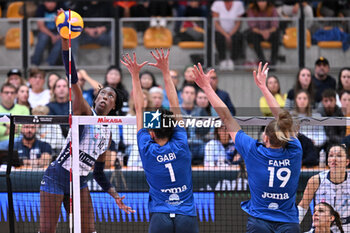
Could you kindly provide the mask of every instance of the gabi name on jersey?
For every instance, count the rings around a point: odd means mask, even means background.
[[[157,161],[161,163],[162,162],[172,161],[172,160],[176,159],[176,157],[175,153],[171,152],[171,153],[164,155],[159,155],[156,157]]]

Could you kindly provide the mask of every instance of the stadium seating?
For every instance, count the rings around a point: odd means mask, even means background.
[[[137,34],[136,30],[130,27],[124,27],[122,28],[123,42],[123,48],[125,49],[129,49],[136,48],[138,44],[137,38]]]
[[[183,49],[201,49],[205,46],[203,41],[182,41],[178,43],[178,46]],[[203,28],[196,26],[198,27],[194,27],[194,31],[195,29],[196,31],[204,34],[205,32]]]
[[[14,3],[10,3],[7,10],[7,18],[23,18],[23,15],[20,14],[20,9],[23,5],[23,2],[12,2]]]
[[[173,43],[173,39],[172,34],[170,30],[164,27],[150,27],[145,31],[144,36],[144,45],[147,49],[160,48],[169,48],[171,47]]]
[[[21,34],[20,28],[11,28],[7,31],[5,39],[5,47],[8,49],[19,49],[21,46]],[[34,43],[34,37],[32,32],[30,32],[29,39],[29,43],[31,47]]]
[[[0,6],[0,19],[2,16],[2,10]]]
[[[285,47],[286,48],[297,48],[297,41],[298,37],[297,32],[298,34],[297,29],[296,27],[289,27],[291,28],[287,28],[284,35],[283,36],[283,44]],[[306,33],[306,44],[307,48],[310,48],[311,46],[311,34],[309,30],[307,30]]]
[[[335,48],[342,48],[342,42],[340,41],[321,41],[317,43],[318,47],[323,48],[330,48],[328,49]]]

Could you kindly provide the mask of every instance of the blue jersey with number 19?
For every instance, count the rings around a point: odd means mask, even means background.
[[[171,138],[165,145],[161,146],[152,139],[147,129],[144,128],[139,130],[137,134],[137,139],[139,151],[145,173],[146,179],[150,187],[149,194],[149,208],[150,212],[171,213],[186,215],[191,216],[196,216],[196,212],[193,195],[192,175],[191,166],[191,155],[187,140],[187,134],[185,129],[178,126],[177,125]]]
[[[242,155],[246,165],[248,176],[248,181],[251,195],[251,199],[241,203],[242,209],[250,215],[259,218],[266,220],[279,222],[298,223],[298,212],[296,202],[296,195],[301,167],[302,155],[302,148],[299,140],[295,138],[291,138],[286,147],[277,149],[269,148],[258,142],[240,130],[236,135],[235,143],[238,153]]]

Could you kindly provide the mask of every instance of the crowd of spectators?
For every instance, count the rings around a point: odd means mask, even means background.
[[[278,77],[272,74],[267,77],[267,86],[282,108],[289,110],[294,117],[343,117],[349,115],[350,103],[350,67],[345,67],[339,70],[338,84],[336,86],[336,79],[329,74],[330,68],[329,60],[321,56],[315,62],[314,69],[302,68],[297,72],[294,86],[286,94],[282,93]],[[22,77],[21,71],[12,68],[8,73],[8,78],[1,88],[1,112],[19,115],[69,115],[69,92],[67,79],[51,72],[47,75],[41,70],[35,68],[29,71],[29,77],[27,81]],[[225,128],[218,130],[211,128],[198,129],[191,126],[188,130],[188,138],[194,165],[222,164],[227,165],[236,164],[235,161],[240,161],[234,151],[234,146],[230,140],[226,141],[219,134],[223,132]],[[299,126],[299,138],[304,149],[303,166],[316,166],[319,162],[318,154],[322,150],[327,151],[330,145],[349,141],[349,128],[345,124],[341,126],[303,125]],[[205,93],[193,83],[192,66],[187,66],[182,74],[184,80],[181,86],[179,82],[179,72],[175,70],[170,71],[172,79],[177,89],[180,102],[181,113],[185,116],[198,117],[217,117],[217,113],[210,104]],[[112,65],[106,71],[105,79],[103,84],[96,81],[84,70],[78,70],[79,81],[86,99],[92,107],[94,96],[101,86],[110,86],[115,87],[123,98],[124,103],[119,115],[135,116],[134,105],[130,94],[123,83],[122,70]],[[126,166],[141,166],[136,146],[136,127],[131,126],[115,126],[111,151],[117,152],[121,147],[125,157],[123,161]],[[140,74],[141,85],[144,91],[145,108],[149,109],[160,108],[169,108],[166,94],[161,85],[157,84],[155,76],[151,71],[146,71]],[[37,128],[38,137],[53,145],[53,150],[57,153],[68,133],[68,126],[62,126],[50,128],[41,126]],[[229,93],[220,89],[219,74],[213,71],[209,82],[218,95],[227,105],[232,115],[236,115],[236,110],[231,100]],[[7,149],[8,144],[9,124],[0,125],[0,149]],[[218,155],[213,156],[213,148],[218,148],[222,151],[230,150],[231,156],[225,157],[222,163],[217,161]],[[265,98],[261,97],[259,103],[262,116],[271,116],[271,112],[267,106]],[[92,89],[84,90],[85,80],[91,85]],[[21,139],[20,126],[16,130],[16,136]],[[44,87],[47,82],[47,89]]]
[[[43,65],[60,65],[59,53],[60,49],[59,37],[53,20],[59,8],[76,10],[83,18],[111,18],[116,19],[124,17],[151,17],[150,22],[136,22],[133,26],[137,31],[142,33],[149,27],[157,25],[172,28],[175,43],[184,40],[203,40],[203,36],[196,35],[202,33],[197,29],[204,26],[194,22],[186,21],[176,21],[174,25],[169,25],[163,20],[155,17],[189,17],[193,16],[218,19],[214,22],[215,32],[215,45],[217,53],[217,63],[222,70],[234,70],[234,63],[245,64],[253,62],[246,59],[245,47],[250,45],[256,53],[256,61],[268,61],[272,67],[277,64],[279,60],[283,60],[278,51],[281,43],[281,36],[287,27],[297,27],[291,20],[301,16],[301,6],[306,20],[306,26],[314,32],[321,30],[327,30],[331,28],[328,24],[322,25],[313,25],[312,18],[317,17],[348,17],[350,13],[350,1],[332,1],[328,0],[310,1],[297,1],[293,0],[283,1],[279,0],[259,1],[255,0],[247,1],[170,1],[161,3],[152,1],[130,1],[126,2],[120,1],[94,1],[64,2],[47,1],[32,4],[36,9],[35,17],[48,19],[37,21],[38,34],[34,52],[31,56],[31,63],[36,66]],[[73,54],[77,53],[78,46],[93,43],[102,46],[111,47],[112,32],[110,23],[100,21],[96,22],[87,21],[84,26],[84,30],[81,36],[72,41]],[[350,28],[348,23],[344,22],[330,25],[337,27],[343,33],[349,33]],[[263,50],[261,42],[269,42],[271,50],[271,57],[267,58]],[[246,25],[242,26],[241,18],[249,18]],[[43,57],[46,48],[48,50],[47,57]],[[276,19],[261,19],[265,17],[275,17]],[[279,21],[278,18],[291,21]],[[2,8],[6,8],[6,4],[3,4]],[[317,36],[312,40],[316,42]]]

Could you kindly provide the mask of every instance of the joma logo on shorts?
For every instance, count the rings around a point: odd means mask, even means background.
[[[265,192],[262,194],[262,198],[267,198],[280,200],[284,200],[289,199],[289,197],[288,193],[269,193]]]

